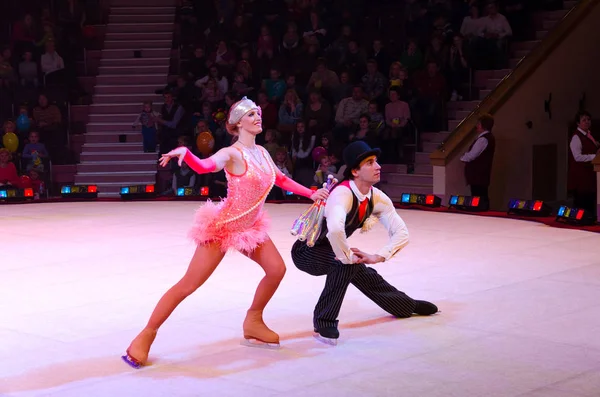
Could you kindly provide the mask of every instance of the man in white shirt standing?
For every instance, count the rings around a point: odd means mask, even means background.
[[[460,160],[465,163],[465,176],[466,182],[470,187],[472,196],[477,196],[481,198],[481,204],[486,210],[489,203],[488,191],[491,179],[491,173],[495,148],[495,138],[492,132],[494,124],[494,118],[490,115],[486,114],[481,116],[476,126],[477,138],[466,153],[461,156]]]
[[[591,214],[596,214],[597,199],[596,174],[592,162],[596,156],[600,153],[600,144],[593,136],[591,132],[591,116],[589,112],[585,111],[579,111],[576,117],[577,128],[572,135],[569,146],[568,159],[569,157],[568,180],[568,191],[574,195],[574,206],[579,209],[589,210]]]
[[[431,315],[439,310],[433,303],[413,299],[391,285],[373,269],[365,265],[388,261],[408,244],[408,232],[405,223],[397,213],[390,199],[380,190],[372,186],[380,180],[380,166],[377,162],[377,157],[380,153],[380,149],[371,149],[364,141],[356,141],[347,146],[342,155],[347,166],[343,181],[333,189],[326,203],[323,231],[313,247],[308,247],[305,242],[296,241],[291,252],[294,263],[300,270],[315,276],[327,275],[326,283],[314,311],[314,328],[317,338],[324,342],[335,345],[339,337],[338,324],[338,317],[348,285],[352,284],[383,309],[396,317],[403,318],[409,317],[414,313],[421,315]],[[388,243],[375,254],[370,254],[355,248],[351,248],[347,240],[356,230],[366,231],[377,218],[386,228],[390,237]]]

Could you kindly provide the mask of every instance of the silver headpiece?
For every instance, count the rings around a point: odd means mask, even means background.
[[[253,109],[260,109],[256,103],[244,96],[230,111],[228,120],[229,124],[237,124],[241,119],[244,115]]]

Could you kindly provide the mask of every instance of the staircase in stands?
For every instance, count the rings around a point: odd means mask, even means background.
[[[414,172],[409,175],[406,165],[394,165],[390,164],[382,165],[382,177],[381,188],[395,201],[399,201],[402,193],[410,193],[431,194],[433,190],[433,169],[429,158],[430,154],[436,150],[440,143],[446,140],[451,132],[444,131],[440,132],[421,132],[422,146],[422,152],[417,152],[415,161]],[[447,103],[448,120],[448,130],[453,131],[476,107],[502,80],[506,76],[510,73],[512,69],[503,70],[475,71],[473,85],[478,91],[478,100],[468,101],[455,101]],[[511,45],[509,65],[513,68],[539,44],[547,34],[566,14],[570,9],[574,7],[577,1],[563,1],[563,10],[539,12],[535,15],[536,27],[536,39],[532,41],[516,42]]]
[[[143,101],[152,100],[156,111],[161,104],[162,98],[154,92],[167,84],[176,11],[173,0],[113,0],[111,7],[101,59],[81,154],[75,177],[75,184],[94,184],[98,186],[99,196],[104,197],[118,196],[121,186],[142,184],[155,184],[158,158],[156,153],[143,153],[141,133],[138,126],[134,131],[131,125],[141,110]]]

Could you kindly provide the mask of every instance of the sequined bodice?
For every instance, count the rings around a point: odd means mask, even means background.
[[[268,195],[275,182],[276,175],[272,160],[265,155],[266,151],[261,148],[257,151],[256,155],[262,161],[262,165],[253,157],[248,148],[239,149],[246,164],[246,172],[240,175],[234,175],[226,172],[228,187],[227,197],[217,223],[223,225],[232,226],[232,223],[239,227],[243,227],[253,223],[260,211]]]

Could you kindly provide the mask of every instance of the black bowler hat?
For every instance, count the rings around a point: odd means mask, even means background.
[[[373,156],[379,156],[381,152],[379,148],[372,149],[368,144],[363,141],[358,140],[353,142],[346,147],[343,152],[343,159],[346,166],[344,173],[344,178],[349,179],[351,175],[352,170],[358,168],[361,162],[368,157]]]

